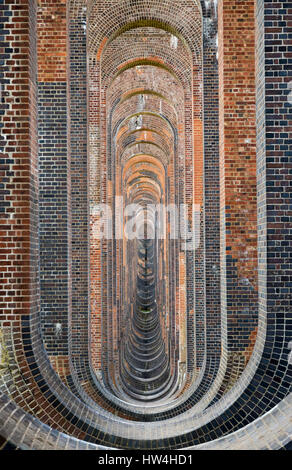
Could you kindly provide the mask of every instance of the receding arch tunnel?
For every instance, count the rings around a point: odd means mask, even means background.
[[[1,126],[0,236],[1,279],[0,348],[0,449],[246,449],[291,449],[291,283],[291,213],[289,128],[291,105],[288,33],[291,10],[286,2],[222,0],[106,0],[1,0],[3,37]],[[23,17],[18,37],[14,33]]]

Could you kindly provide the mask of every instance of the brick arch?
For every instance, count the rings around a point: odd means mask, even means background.
[[[121,162],[123,166],[129,159],[135,157],[137,154],[137,156],[142,155],[150,156],[158,159],[164,167],[166,166],[167,162],[167,158],[164,154],[163,150],[159,148],[159,146],[152,144],[146,143],[140,144],[142,143],[134,143],[136,144],[132,144],[132,146],[128,146],[125,150],[121,155]],[[132,148],[136,148],[133,151]]]
[[[169,128],[173,133],[173,128],[176,128],[179,124],[177,115],[175,111],[172,106],[167,104],[163,107],[161,105],[161,100],[155,95],[150,94],[150,102],[147,101],[147,104],[143,105],[143,110],[137,111],[139,104],[139,97],[145,95],[141,94],[136,94],[116,108],[113,118],[113,128],[114,130],[118,124],[119,129],[123,123],[125,126],[128,121],[136,117],[142,116],[142,121],[151,121],[151,119],[155,120],[159,119],[161,123],[164,123],[165,128]],[[121,116],[125,116],[121,122]]]
[[[10,0],[4,0],[3,34],[8,57],[4,58],[4,75],[7,80],[11,74],[11,60],[18,60],[17,52],[9,36],[20,16],[27,20],[23,24],[23,78],[30,87],[25,84],[19,97],[19,87],[23,85],[11,81],[9,101],[4,93],[4,135],[11,135],[12,124],[22,130],[18,140],[8,139],[4,142],[4,172],[14,172],[14,175],[5,173],[4,225],[8,227],[12,251],[1,254],[7,274],[12,262],[14,279],[21,277],[21,288],[6,297],[4,320],[1,315],[1,329],[4,330],[0,340],[5,352],[0,380],[0,434],[16,448],[83,448],[100,449],[101,444],[123,448],[133,446],[146,449],[151,445],[153,449],[195,446],[196,448],[235,448],[248,446],[267,448],[286,446],[291,434],[291,426],[286,419],[291,413],[291,366],[287,359],[290,340],[289,303],[283,286],[287,275],[287,251],[278,249],[289,244],[289,213],[283,211],[289,185],[289,155],[287,150],[286,126],[281,124],[282,148],[268,130],[272,123],[278,123],[278,111],[288,119],[287,95],[289,91],[285,66],[268,53],[269,40],[288,60],[289,50],[284,40],[279,46],[274,27],[284,34],[283,18],[290,15],[283,3],[276,1],[272,8],[263,2],[251,3],[250,9],[234,0],[219,2],[219,54],[220,97],[216,88],[216,51],[209,40],[204,56],[204,173],[210,175],[205,177],[206,219],[205,232],[212,238],[206,238],[216,243],[216,232],[211,231],[216,224],[216,211],[213,213],[210,204],[217,200],[216,193],[210,191],[212,184],[219,188],[216,160],[216,130],[212,127],[220,124],[221,194],[221,233],[230,236],[222,239],[222,285],[219,292],[223,294],[222,317],[231,320],[237,307],[235,297],[230,290],[230,280],[234,281],[238,220],[246,221],[244,204],[235,211],[234,187],[228,183],[235,181],[240,189],[245,186],[243,174],[249,175],[249,197],[253,200],[255,210],[255,185],[253,183],[256,167],[259,187],[257,216],[259,231],[257,251],[259,254],[259,332],[251,359],[250,352],[257,332],[251,331],[248,347],[243,351],[248,364],[239,378],[236,372],[241,362],[236,362],[238,350],[227,367],[225,376],[221,367],[217,378],[218,394],[211,397],[212,380],[203,381],[191,391],[201,397],[199,402],[185,392],[175,409],[163,405],[151,415],[146,427],[140,414],[147,415],[146,410],[134,403],[124,407],[90,375],[82,334],[85,332],[86,314],[84,312],[84,293],[77,283],[82,284],[83,277],[74,278],[72,311],[85,318],[85,322],[76,324],[76,318],[71,333],[76,336],[76,327],[81,327],[80,356],[79,369],[75,362],[69,372],[66,361],[76,359],[76,344],[73,344],[71,358],[56,356],[52,361],[59,373],[60,377],[54,371],[43,348],[43,338],[39,335],[38,255],[38,171],[36,154],[36,1],[14,3],[20,8],[12,9]],[[86,101],[85,35],[80,17],[83,2],[70,3],[75,17],[71,17],[70,45],[73,63],[78,68],[78,75],[70,74],[70,146],[72,191],[67,180],[63,185],[67,191],[62,201],[64,213],[68,214],[67,205],[73,208],[73,246],[69,261],[78,262],[79,235],[85,229],[81,222],[87,203],[83,194],[87,191],[87,181],[84,175],[85,103]],[[54,110],[62,108],[67,123],[65,82],[46,82],[46,87],[54,96],[54,109],[45,109],[54,115]],[[54,149],[60,158],[60,149],[68,146],[66,125],[59,127]],[[257,121],[254,123],[255,77],[250,75],[255,47],[257,48]],[[238,138],[238,128],[230,118],[230,110],[238,117],[237,125],[243,113],[247,121]],[[16,220],[11,215],[12,204],[19,219],[22,214],[24,223],[16,235],[12,235]],[[56,238],[52,253],[72,235],[63,232]],[[206,243],[208,277],[214,265],[210,246]],[[54,159],[53,169],[66,168],[66,158]],[[246,298],[249,286],[242,284],[239,290],[234,283],[234,291]],[[246,40],[250,48],[246,55],[236,53]],[[257,154],[253,148],[254,142],[240,142],[240,139],[253,139],[257,129]],[[44,110],[39,104],[39,125],[42,130]],[[256,7],[257,41],[254,41],[254,7]],[[234,69],[234,59],[241,74],[240,79],[230,71]],[[202,369],[205,378],[213,365],[210,362]],[[43,99],[45,88],[39,83],[39,99]],[[205,322],[213,327],[214,311]],[[246,89],[250,90],[249,103],[239,101],[246,97]],[[241,223],[241,230],[250,231],[249,223]],[[211,305],[210,285],[206,287],[210,310]],[[268,17],[282,9],[271,24]],[[45,144],[53,138],[46,128]],[[25,245],[25,255],[19,252],[19,244]],[[76,195],[77,182],[81,180],[86,188],[80,186]],[[245,163],[246,166],[236,166],[237,178],[234,178],[235,165]],[[109,183],[106,198],[112,197]],[[224,341],[222,344],[223,354],[228,350]],[[19,145],[23,144],[24,154],[19,153]],[[145,149],[151,146],[147,143],[139,145]],[[272,105],[267,113],[265,102]],[[54,340],[57,348],[64,343]],[[177,428],[190,430],[181,434]],[[74,266],[72,272],[77,276],[78,269]],[[16,108],[13,100],[21,99]],[[278,241],[269,235],[277,233]],[[81,219],[76,231],[77,216]],[[244,266],[244,275],[251,260]],[[235,323],[232,321],[223,325],[226,327]],[[273,67],[273,77],[268,68]],[[232,57],[229,48],[234,47]],[[94,102],[91,117],[94,116]],[[25,175],[19,173],[25,168]]]
[[[165,63],[164,60],[157,57],[149,57],[145,58],[141,57],[136,59],[130,60],[121,65],[120,66],[118,71],[114,75],[112,79],[113,80],[123,73],[125,71],[135,67],[144,66],[152,66],[160,68],[165,70],[169,72],[175,78],[180,78],[184,85],[190,88],[190,86],[181,73],[179,69],[175,69],[170,65]]]
[[[173,81],[166,71],[155,68],[151,69],[147,67],[141,67],[138,74],[136,74],[135,81],[135,88],[133,88],[133,92],[142,90],[146,87],[157,95],[159,90],[165,97],[169,97],[169,101],[178,109],[181,108],[181,104],[183,100],[183,90],[179,83],[180,82]],[[108,89],[108,98],[114,102],[119,99],[123,100],[122,94],[126,92],[126,82],[134,80],[133,76],[135,71],[134,69],[129,69],[127,72],[126,70],[121,78],[125,79],[117,81]],[[153,73],[155,77],[153,84],[150,79],[150,78]],[[181,102],[177,101],[181,99]]]
[[[153,28],[150,28],[150,31],[139,28],[137,30],[133,30],[133,34],[146,35],[145,40],[137,42],[133,36],[128,37],[118,36],[119,41],[115,41],[111,43],[111,47],[105,47],[101,56],[100,61],[102,69],[102,81],[109,81],[111,76],[117,73],[122,63],[131,63],[135,58],[144,60],[153,58],[171,64],[173,69],[183,76],[186,83],[189,83],[191,79],[191,70],[189,66],[193,58],[189,56],[183,45],[179,44],[175,50],[170,44],[171,35],[162,36],[158,38],[154,37],[152,41],[151,40],[153,33]],[[126,40],[127,46],[122,48],[122,54],[116,51],[121,50],[119,46],[123,44]],[[161,30],[157,30],[157,35],[161,34]]]
[[[89,48],[94,55],[100,46],[105,43],[104,38],[108,39],[112,39],[125,31],[136,27],[153,26],[168,30],[176,34],[180,34],[189,44],[190,49],[195,51],[201,40],[201,10],[196,1],[191,1],[183,2],[179,1],[173,2],[166,2],[161,5],[161,10],[155,14],[153,9],[150,14],[147,12],[142,13],[143,6],[139,0],[135,13],[129,5],[115,5],[115,14],[107,15],[105,11],[101,11],[97,1],[93,4],[88,16],[89,28],[89,33],[91,41]],[[182,18],[184,8],[188,10],[188,15]],[[120,26],[116,27],[117,21]]]

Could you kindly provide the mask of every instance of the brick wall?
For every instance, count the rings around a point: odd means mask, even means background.
[[[40,273],[42,329],[45,346],[50,356],[64,355],[68,354],[68,318],[70,314],[69,307],[71,291],[69,277],[69,233],[71,229],[69,225],[70,203],[69,184],[70,174],[67,132],[67,34],[66,1],[57,2],[48,0],[38,2],[38,118],[40,194],[39,201],[40,217],[39,221],[40,239]]]
[[[256,188],[256,139],[255,116],[255,18],[254,1],[241,2],[231,1],[220,1],[218,15],[219,69],[219,91],[220,173],[221,248],[222,309],[227,321],[224,334],[226,334],[228,353],[241,352],[247,361],[250,357],[253,333],[256,329],[258,312],[257,301],[258,296],[257,265],[257,211]]]
[[[28,318],[31,313],[36,313],[39,307],[38,260],[37,217],[38,183],[36,111],[36,64],[34,60],[35,54],[35,17],[36,5],[34,1],[17,4],[11,1],[6,0],[2,3],[1,32],[2,36],[1,75],[1,181],[0,185],[1,197],[1,307],[1,326],[19,334],[22,319]]]

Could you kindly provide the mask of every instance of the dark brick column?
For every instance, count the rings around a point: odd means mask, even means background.
[[[269,396],[274,400],[291,389],[292,366],[289,362],[289,343],[292,339],[292,327],[291,306],[292,294],[291,283],[292,263],[291,247],[292,231],[291,191],[292,156],[291,137],[292,114],[291,91],[292,78],[291,55],[292,10],[290,2],[276,1],[257,1],[257,164],[258,192],[258,223],[259,237],[258,242],[259,264],[259,308],[260,316],[266,318],[267,326],[267,348],[265,357],[271,368],[278,368],[274,382],[277,386],[274,391],[269,391]]]
[[[218,72],[218,64],[216,56],[217,51],[216,42],[216,20],[214,17],[213,22],[214,31],[209,31],[205,27],[204,50],[204,161],[204,215],[205,245],[205,297],[206,361],[206,369],[207,375],[210,380],[214,377],[218,369],[221,352],[221,323],[220,280],[220,220],[219,173],[219,105]],[[211,20],[208,18],[208,25]]]
[[[58,356],[60,360],[68,356],[68,318],[71,292],[69,278],[69,244],[70,230],[68,218],[70,210],[69,204],[70,198],[70,186],[68,182],[70,178],[69,156],[67,136],[67,77],[66,70],[67,48],[66,1],[62,0],[57,4],[52,0],[40,0],[38,8],[38,82],[39,138],[40,218],[40,265],[41,299],[41,314],[43,338],[49,356]]]
[[[85,29],[86,19],[84,15],[80,14],[77,19],[72,13],[70,21],[69,37],[70,47],[70,116],[71,174],[72,196],[72,321],[71,325],[72,351],[72,359],[88,359],[88,307],[89,303],[88,288],[88,189],[87,152],[87,85],[86,62],[86,33]]]

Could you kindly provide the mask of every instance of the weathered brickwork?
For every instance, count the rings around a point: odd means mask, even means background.
[[[59,82],[55,83],[38,83],[39,168],[40,188],[39,206],[40,210],[40,275],[41,297],[41,310],[44,341],[50,355],[66,354],[68,342],[68,295],[70,291],[68,285],[68,212],[67,175],[68,171],[67,152],[67,135],[66,116],[67,112],[66,83]]]
[[[219,82],[220,110],[219,116],[220,136],[220,174],[221,238],[222,306],[226,321],[227,348],[230,353],[242,351],[243,355],[249,346],[251,333],[256,329],[258,312],[257,301],[258,296],[257,265],[257,210],[256,187],[256,139],[255,116],[255,8],[254,1],[240,2],[219,2],[218,21],[219,63]]]
[[[0,450],[25,449],[291,449],[291,358],[292,338],[291,307],[291,128],[292,91],[291,44],[292,9],[291,2],[260,0],[167,0],[105,1],[69,0],[0,0],[0,77],[1,81],[0,200]],[[195,251],[185,251],[182,240],[172,239],[171,213],[166,219],[166,238],[158,239],[158,215],[148,207],[153,239],[142,222],[139,227],[143,240],[129,239],[119,229],[118,220],[127,205],[198,204],[199,221],[187,208],[189,226],[196,221],[200,243]],[[95,237],[99,203],[109,204],[113,217],[113,238],[100,240]],[[115,197],[124,197],[117,207]]]
[[[44,342],[49,355],[68,355],[68,323],[71,289],[69,283],[69,230],[70,199],[68,142],[67,135],[67,74],[66,69],[67,47],[66,2],[40,1],[38,7],[38,125],[39,147],[39,224],[40,260],[41,318]]]
[[[67,23],[66,10],[67,12],[66,0],[61,0],[57,2],[54,0],[38,0],[38,82],[66,82],[67,48]]]
[[[83,27],[84,23],[84,16],[79,19],[72,18],[69,28],[70,78],[70,121],[71,151],[72,221],[72,304],[71,337],[72,358],[82,359],[87,357],[88,351],[88,262],[88,205],[87,192],[88,188],[87,135],[86,86],[86,38]]]
[[[31,286],[36,280],[35,276],[38,246],[36,237],[37,225],[37,151],[36,128],[36,71],[35,52],[33,15],[30,23],[29,10],[35,11],[34,1],[18,5],[11,1],[6,1],[2,3],[1,32],[2,47],[1,64],[1,235],[2,239],[1,250],[1,272],[2,286],[6,288],[1,294],[1,308],[9,323],[14,321],[19,324],[19,316],[29,314],[31,308],[37,307],[38,283],[31,293]],[[33,65],[29,67],[31,59]]]

